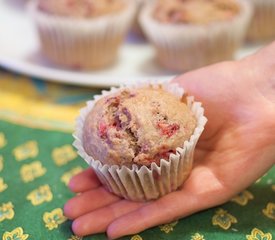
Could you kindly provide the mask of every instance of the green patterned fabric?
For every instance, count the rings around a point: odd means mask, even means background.
[[[62,212],[63,204],[73,195],[68,189],[66,185],[70,176],[87,167],[83,160],[78,157],[71,146],[73,140],[71,134],[54,131],[39,130],[16,125],[0,120],[0,232],[3,240],[40,239],[74,239],[70,227],[70,221],[66,221]],[[266,240],[275,239],[275,168],[274,168],[246,191],[226,204],[194,215],[173,223],[151,229],[137,235],[123,238],[136,240],[145,239],[193,239],[197,240],[208,239],[244,239],[254,230],[255,238],[247,238],[253,240],[257,239]],[[6,232],[10,232],[19,227],[23,229],[21,237],[9,238]],[[104,235],[90,236],[83,239],[106,239]]]

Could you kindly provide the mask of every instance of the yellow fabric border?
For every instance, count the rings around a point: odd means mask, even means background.
[[[74,94],[85,94],[90,93],[88,89],[73,88],[69,89],[61,85],[50,83],[45,84],[46,88],[41,94],[31,79],[15,75],[0,72],[0,119],[17,124],[26,126],[32,128],[37,128],[47,130],[56,130],[66,132],[72,132],[73,130],[75,119],[79,112],[79,109],[86,103],[76,104],[63,104],[57,103],[59,97],[70,98],[70,94],[74,97]]]

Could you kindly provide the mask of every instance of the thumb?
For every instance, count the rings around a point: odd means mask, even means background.
[[[190,71],[175,77],[171,82],[177,84],[185,90],[185,94],[186,93],[193,96],[197,99],[198,99],[200,90],[198,89],[202,87],[203,87],[202,84],[203,76],[205,75],[204,71],[206,70],[202,69],[197,69],[199,70]]]
[[[171,82],[176,83],[183,87],[186,93],[195,97],[198,101],[203,101],[216,98],[219,93],[223,91],[228,83],[227,78],[229,78],[233,71],[234,67],[234,62],[222,62],[188,72],[176,77]]]

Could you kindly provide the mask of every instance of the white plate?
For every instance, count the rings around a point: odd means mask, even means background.
[[[47,80],[70,84],[91,86],[100,87],[107,87],[138,80],[141,78],[171,78],[174,74],[160,68],[154,61],[154,50],[148,43],[140,41],[138,42],[130,36],[120,50],[117,64],[110,68],[101,71],[87,72],[72,71],[58,68],[45,61],[39,52],[39,43],[33,23],[27,14],[23,7],[24,0],[0,0],[0,65],[16,72]],[[260,46],[246,46],[237,53],[236,58],[239,58],[255,52]]]

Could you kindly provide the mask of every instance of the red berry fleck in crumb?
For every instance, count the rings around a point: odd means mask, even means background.
[[[108,103],[110,107],[118,107],[118,106],[120,103],[120,98],[117,96],[113,97],[111,97],[106,100],[106,103]]]
[[[164,152],[159,155],[161,159],[162,158],[165,159],[169,157],[170,153],[168,152]]]
[[[175,154],[177,152],[174,150],[165,150],[159,153],[155,156],[155,159],[160,159],[158,160],[163,159],[169,159],[170,154],[173,153]]]
[[[102,138],[106,138],[107,136],[107,126],[104,122],[100,122],[98,126],[99,137],[100,136]]]
[[[157,126],[160,130],[161,131],[161,135],[167,135],[165,136],[170,137],[172,136],[179,130],[180,126],[177,124],[176,123],[170,124],[163,122],[159,122],[158,121]]]
[[[122,129],[121,128],[121,123],[118,115],[114,117],[114,121],[111,125],[111,126],[116,128],[118,130]]]

